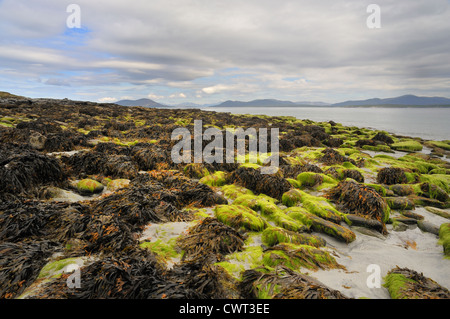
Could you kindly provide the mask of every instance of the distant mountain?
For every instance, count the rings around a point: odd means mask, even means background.
[[[415,106],[433,106],[450,105],[450,99],[441,97],[421,97],[413,95],[406,95],[398,97],[382,99],[378,98],[374,98],[365,100],[353,100],[332,104],[321,102],[302,101],[296,102],[271,99],[259,99],[247,102],[241,101],[233,101],[229,100],[216,105],[210,104],[199,104],[187,102],[175,105],[167,105],[161,104],[150,99],[145,98],[137,100],[122,100],[115,103],[116,104],[124,106],[138,106],[160,108],[195,108],[218,107],[280,107],[325,106],[333,106],[337,107],[346,106],[388,106],[392,105]]]
[[[161,104],[150,99],[144,98],[143,99],[135,100],[122,100],[114,103],[123,106],[140,106],[144,107],[161,108],[166,108],[169,106]]]
[[[247,102],[237,101],[227,101],[215,106],[216,107],[284,107],[305,106],[307,105],[312,106],[316,105],[319,106],[324,106],[329,104],[321,102],[298,102],[284,101],[273,99],[258,99],[260,100],[255,100]]]
[[[398,105],[421,106],[446,105],[450,105],[450,99],[441,97],[420,97],[413,95],[406,95],[398,97],[382,99],[376,98],[364,100],[348,101],[343,102],[334,104],[331,106],[367,106],[390,105]]]

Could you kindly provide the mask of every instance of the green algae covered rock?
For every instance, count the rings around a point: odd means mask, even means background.
[[[439,243],[443,245],[444,255],[445,253],[446,258],[450,258],[450,223],[445,223],[441,225],[439,229]]]
[[[102,192],[104,188],[103,184],[91,179],[84,179],[80,181],[79,181],[76,186],[78,192],[83,195],[88,195],[100,193]]]
[[[326,246],[326,241],[319,237],[306,233],[302,233],[290,231],[279,227],[269,227],[263,231],[261,239],[263,243],[270,247],[282,243],[287,243],[309,245],[315,247],[321,247]]]
[[[387,276],[383,278],[385,282],[383,286],[387,288],[392,299],[450,299],[450,292],[446,288],[441,286],[433,280],[424,276],[413,270],[406,268],[401,268],[397,267],[388,272]]]
[[[241,205],[219,205],[214,208],[215,215],[217,219],[225,224],[235,228],[243,228],[247,230],[254,231],[260,231],[264,230],[268,226],[264,219],[251,209],[245,206]]]
[[[326,198],[318,196],[314,196],[309,194],[305,192],[300,191],[301,197],[301,202],[304,208],[305,208],[311,213],[317,216],[335,223],[339,224],[343,218],[344,214],[337,210]]]
[[[404,140],[406,141],[401,141],[393,144],[392,143],[391,148],[398,151],[412,152],[415,152],[422,151],[423,147],[418,141],[412,140]]]
[[[355,240],[356,236],[351,230],[340,225],[324,219],[310,213],[303,208],[299,207],[286,208],[285,213],[290,217],[298,220],[309,227],[314,231],[326,234],[336,238],[337,239],[344,242],[349,243]]]
[[[229,198],[233,200],[242,195],[254,195],[254,193],[250,190],[244,187],[236,185],[237,184],[232,184],[230,185],[223,185],[221,189],[224,195]]]
[[[263,255],[263,263],[268,267],[275,267],[279,265],[282,265],[291,269],[296,270],[302,267],[313,270],[324,269],[342,268],[342,266],[338,264],[333,256],[328,252],[309,245],[300,245],[285,243],[281,243],[266,250]]]
[[[278,226],[292,231],[306,231],[307,227],[298,221],[292,218],[287,215],[275,204],[276,200],[265,195],[260,194],[259,196],[253,195],[243,195],[237,198],[236,199],[233,204],[242,205],[250,208],[255,211],[260,211],[262,216],[268,220],[272,222]]]
[[[222,186],[226,184],[226,173],[222,171],[217,171],[213,174],[207,175],[200,179],[199,183],[205,184],[209,186]]]
[[[282,196],[282,202],[285,206],[289,207],[296,206],[301,200],[301,193],[299,190],[295,189],[292,189],[287,192],[285,192]]]

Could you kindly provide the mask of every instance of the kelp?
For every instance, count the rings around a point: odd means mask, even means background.
[[[276,299],[348,299],[345,295],[324,285],[311,277],[296,272],[286,267],[277,266],[273,271],[265,267],[247,270],[243,273],[242,280],[239,286],[241,290],[241,294],[243,298]]]
[[[20,154],[15,154],[3,159],[0,163],[0,193],[10,193],[14,194],[25,193],[30,193],[38,187],[44,185],[53,185],[57,186],[62,184],[65,178],[65,174],[62,167],[57,159],[49,156],[43,155],[35,151],[27,151]]]
[[[202,255],[209,254],[213,254],[224,255],[239,251],[243,248],[245,239],[243,235],[234,229],[226,225],[214,218],[209,217],[202,220],[197,224],[189,229],[187,235],[184,235],[178,238],[177,244],[184,252],[183,259],[195,259]]]
[[[49,241],[38,241],[34,242],[23,242],[19,243],[3,242],[0,243],[0,298],[5,299],[11,299],[20,295],[27,287],[33,283],[38,276],[41,269],[46,263],[46,259],[60,248],[57,243]]]
[[[327,193],[327,197],[333,200],[335,200],[344,212],[378,220],[384,224],[389,220],[389,215],[390,209],[384,198],[382,197],[373,189],[364,185],[359,184],[351,180],[347,180],[339,183],[338,186],[332,189]],[[385,229],[383,233],[387,232]]]
[[[285,178],[275,175],[265,174],[261,174],[260,170],[255,169],[247,167],[241,167],[231,173],[228,182],[231,183],[236,183],[240,185],[253,191],[256,195],[260,194],[264,194],[276,199],[281,200],[283,193],[291,189],[291,185]]]
[[[379,170],[377,176],[377,183],[382,184],[389,185],[400,184],[404,184],[408,182],[408,180],[404,170],[402,168],[396,167],[386,167]]]

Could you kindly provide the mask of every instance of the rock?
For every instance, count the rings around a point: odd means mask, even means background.
[[[442,209],[437,208],[429,206],[426,206],[425,209],[430,212],[432,213],[448,219],[450,219],[450,213]]]
[[[418,226],[422,231],[431,233],[436,235],[439,236],[439,228],[435,225],[429,222],[423,220],[419,220],[417,223]]]
[[[397,267],[389,271],[384,279],[385,283],[383,286],[387,288],[392,299],[450,299],[450,292],[446,288],[441,286],[433,280],[424,276],[422,274],[407,268],[401,268]]]
[[[393,228],[393,230],[399,232],[405,231],[409,228],[408,225],[402,222],[394,220],[393,224],[392,222]]]
[[[381,233],[382,233],[384,229],[384,225],[379,221],[374,219],[370,219],[350,214],[347,214],[345,219],[347,223],[353,227],[354,226],[359,226],[375,230]]]
[[[296,206],[301,200],[301,193],[299,190],[295,189],[292,189],[282,195],[282,203],[288,207]]]
[[[108,190],[113,192],[120,189],[124,188],[129,187],[130,181],[129,179],[115,179],[117,180],[112,180],[108,182],[107,187]]]
[[[406,196],[415,194],[414,188],[410,185],[406,184],[395,184],[391,186],[390,187],[390,191],[391,189],[394,193],[395,194],[399,196]]]
[[[415,219],[419,221],[420,220],[424,220],[424,216],[408,211],[401,211],[400,214],[406,217]]]
[[[77,190],[80,194],[85,195],[97,194],[102,192],[104,188],[103,184],[91,179],[83,179],[77,183]]]
[[[416,219],[404,217],[396,217],[392,219],[398,222],[401,222],[405,224],[412,225],[416,225],[418,221]]]
[[[386,239],[381,233],[365,227],[356,226],[352,226],[352,230],[361,233],[365,235],[375,237],[384,240]]]
[[[356,235],[349,229],[332,222],[319,217],[307,211],[303,208],[299,207],[291,207],[285,211],[288,216],[292,218],[296,219],[300,221],[304,224],[308,226],[313,230],[317,232],[324,233],[336,238],[341,241],[348,243],[352,242],[356,239]]]
[[[31,146],[33,148],[37,150],[43,150],[46,141],[46,137],[41,134],[37,132],[35,132],[31,134],[29,138],[29,143]]]
[[[441,225],[439,231],[439,242],[443,245],[443,249],[444,253],[447,257],[450,257],[450,223],[445,223]]]
[[[413,201],[408,198],[404,197],[385,197],[386,201],[391,209],[398,210],[410,210],[415,209],[415,205]]]

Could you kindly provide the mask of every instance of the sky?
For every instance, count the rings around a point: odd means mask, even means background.
[[[377,97],[386,98],[407,94],[450,97],[450,0],[315,0],[113,0],[0,0],[0,90],[33,98],[43,97],[110,102],[126,99],[148,98],[169,105],[184,103],[212,104],[230,100],[274,99],[296,101],[319,101],[331,103]],[[377,12],[367,10],[370,4],[376,4],[380,10],[379,16],[373,16]],[[380,22],[379,28],[368,28],[368,20]],[[79,10],[69,10],[74,3]]]

